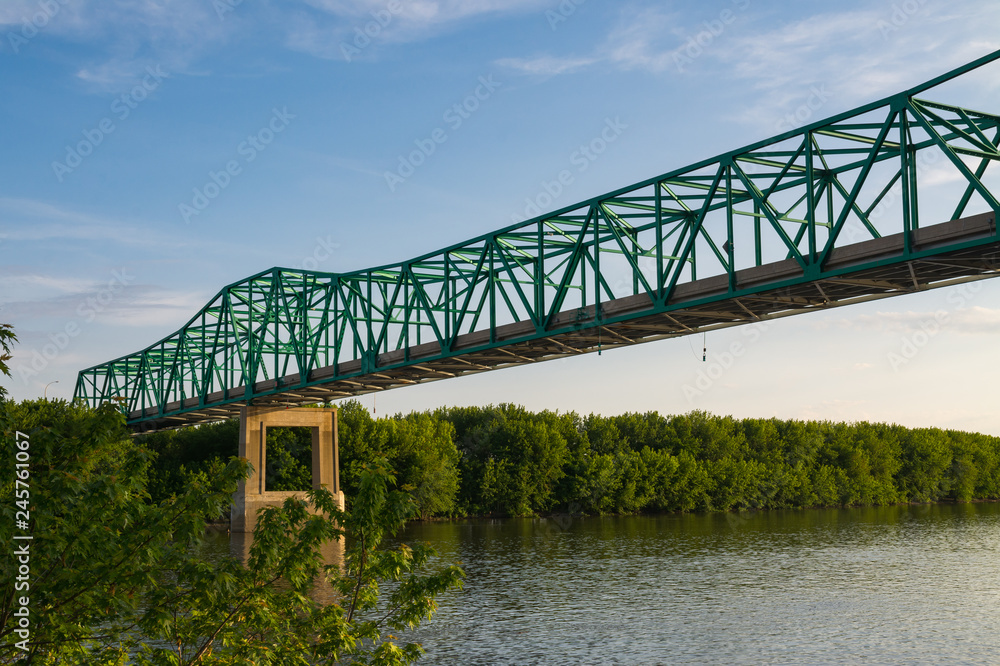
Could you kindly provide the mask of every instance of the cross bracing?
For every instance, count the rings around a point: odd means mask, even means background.
[[[409,261],[343,274],[274,268],[225,287],[180,330],[145,349],[80,372],[75,396],[92,404],[117,400],[133,426],[153,430],[234,416],[242,404],[305,404],[774,318],[994,276],[1000,266],[1000,244],[996,224],[1000,192],[995,164],[1000,158],[1000,116],[923,98],[931,88],[999,58],[1000,51],[913,89],[825,120]]]

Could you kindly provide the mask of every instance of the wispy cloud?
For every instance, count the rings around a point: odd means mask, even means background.
[[[417,32],[482,16],[537,10],[552,4],[549,0],[401,0],[397,3],[391,3],[386,0],[307,0],[307,4],[329,15],[347,20],[372,19],[375,13],[390,10],[389,4],[398,4],[400,8],[395,12],[400,26],[408,31]]]
[[[99,319],[102,323],[133,327],[181,325],[210,299],[204,292],[175,291],[154,285],[133,284],[119,285],[112,291],[107,291],[107,283],[55,278],[45,278],[33,281],[50,289],[58,289],[61,293],[47,297],[25,299],[3,304],[4,316],[13,322],[32,321],[36,328],[43,322],[61,322],[55,327],[61,329],[63,323],[73,320],[86,320]],[[36,276],[22,276],[17,278],[0,278],[0,289],[7,290],[9,284],[32,280]],[[20,335],[23,329],[19,326],[19,337],[26,342],[29,338]],[[48,331],[37,331],[44,335]]]
[[[1000,28],[1000,6],[985,7],[971,0],[957,0],[951,4],[929,3],[917,13],[899,16],[897,6],[878,5],[871,9],[823,13],[767,30],[744,31],[721,43],[707,55],[737,77],[750,82],[758,89],[767,93],[732,117],[734,121],[766,128],[773,127],[777,119],[802,104],[821,86],[830,105],[812,120],[903,90],[999,48],[1000,40],[992,37]],[[975,37],[989,35],[988,39]]]
[[[546,77],[575,72],[600,63],[609,64],[623,70],[644,69],[653,72],[660,72],[674,64],[676,51],[684,42],[686,34],[679,24],[679,14],[658,8],[637,9],[627,4],[621,11],[619,20],[603,41],[591,54],[582,56],[560,56],[541,54],[531,57],[510,57],[497,60],[497,64],[523,74]]]
[[[871,421],[879,420],[867,409],[870,405],[864,401],[857,400],[833,399],[805,405],[799,408],[795,417],[807,420],[834,420],[846,422]]]
[[[0,234],[5,242],[37,242],[73,240],[108,242],[132,246],[142,246],[154,248],[175,247],[184,244],[179,240],[151,230],[146,226],[135,223],[113,219],[59,206],[46,202],[20,198],[0,197]]]
[[[597,58],[590,58],[558,57],[542,55],[534,58],[506,58],[495,61],[499,65],[520,73],[534,76],[549,77],[568,73],[582,69],[596,62]]]
[[[353,38],[360,37],[360,48],[365,48],[369,40],[384,44],[420,41],[456,28],[471,21],[504,15],[538,11],[552,4],[550,0],[401,0],[393,4],[386,0],[305,0],[314,11],[297,12],[288,22],[286,43],[289,48],[327,59],[343,59],[345,46],[358,48]],[[364,52],[369,57],[378,52],[377,48]]]
[[[28,272],[14,274],[0,275],[0,292],[5,295],[4,302],[28,302],[36,299],[32,294],[39,292],[56,292],[62,295],[69,295],[85,293],[99,288],[98,284],[92,281],[73,278],[65,278]]]
[[[675,56],[683,45],[688,34],[679,22],[680,18],[677,13],[657,8],[648,8],[637,12],[625,9],[617,26],[613,28],[600,50],[604,59],[623,69],[643,69],[656,73],[662,72],[676,62]]]
[[[830,113],[891,94],[1000,48],[1000,5],[985,6],[974,0],[956,0],[951,3],[928,3],[912,14],[901,14],[896,4],[871,3],[871,8],[826,12],[774,25],[774,15],[750,7],[744,12],[734,11],[724,24],[711,15],[700,23],[662,7],[636,9],[627,4],[603,41],[590,52],[571,56],[545,53],[528,58],[509,57],[498,62],[524,74],[564,75],[602,64],[625,70],[643,70],[655,75],[716,77],[720,80],[738,79],[765,93],[757,103],[741,107],[733,121],[773,129],[775,122],[807,99],[818,85],[829,91]]]
[[[130,293],[128,298],[124,298],[118,308],[108,312],[108,324],[136,327],[156,326],[160,327],[168,325],[178,328],[209,301],[205,293],[188,291],[179,292],[155,286],[139,286]]]
[[[886,333],[896,333],[905,335],[926,329],[930,326],[965,335],[994,335],[1000,332],[1000,310],[977,306],[966,308],[949,311],[942,310],[937,312],[879,312],[875,314],[856,315],[840,319],[820,320],[812,324],[816,329],[823,330],[839,329],[844,330],[869,331],[873,330]]]
[[[850,11],[821,14],[772,29],[735,37],[730,43],[722,46],[716,55],[721,60],[732,63],[736,76],[756,81],[758,87],[769,90],[794,88],[819,82],[830,77],[823,75],[831,70],[851,74],[863,88],[867,88],[865,76],[883,69],[880,62],[869,58],[873,38],[879,35],[876,27],[880,14],[875,11]],[[825,72],[816,72],[815,67],[818,63]]]
[[[42,29],[65,30],[71,26],[78,27],[82,21],[81,16],[85,10],[88,0],[57,0],[55,7],[47,3],[44,7],[39,0],[5,0],[0,6],[0,26],[7,28],[21,27],[25,23],[34,23],[36,28],[40,24]]]
[[[0,7],[0,24],[13,34],[22,34],[25,21],[34,22],[34,31],[28,30],[29,40],[51,36],[99,47],[100,54],[80,63],[74,75],[80,82],[100,92],[115,91],[141,77],[149,66],[159,66],[170,72],[184,72],[205,54],[230,38],[241,25],[239,11],[222,21],[213,3],[202,0],[53,0],[43,4],[36,0],[6,0]],[[32,48],[30,42],[19,46],[19,52]]]
[[[771,90],[793,88],[828,82],[853,100],[870,99],[924,80],[948,67],[965,62],[996,48],[999,41],[970,40],[969,19],[975,20],[979,26],[992,25],[1000,27],[1000,13],[995,6],[985,10],[978,4],[974,17],[957,12],[945,12],[945,6],[930,8],[926,16],[915,16],[897,28],[892,23],[892,9],[826,13],[788,24],[772,30],[739,36],[719,50],[719,58],[733,65],[738,76],[754,80],[760,88]],[[894,30],[886,33],[886,25],[893,26]],[[972,6],[968,1],[955,4]]]
[[[288,48],[324,58],[343,58],[341,44],[374,23],[379,41],[384,43],[420,41],[478,19],[535,11],[551,6],[551,0],[335,0],[306,0],[292,7],[232,0],[54,0],[46,4],[55,8],[36,32],[99,46],[103,55],[81,63],[75,74],[79,81],[99,91],[114,91],[141,75],[148,66],[159,65],[170,72],[201,74],[198,65],[205,55],[230,41],[261,33],[280,36]],[[21,25],[43,11],[38,0],[3,0],[0,4],[0,26],[16,32]]]

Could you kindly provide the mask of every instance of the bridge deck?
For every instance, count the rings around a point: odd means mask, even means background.
[[[602,326],[594,326],[594,306],[561,312],[550,325],[553,335],[536,329],[531,321],[498,326],[492,333],[487,330],[459,336],[447,356],[436,341],[379,355],[374,372],[362,373],[362,361],[356,360],[312,371],[304,383],[298,373],[255,384],[253,405],[302,405],[568,356],[685,335],[909,293],[995,276],[1000,265],[1000,250],[993,212],[917,229],[908,252],[901,233],[833,249],[819,278],[805,276],[799,263],[790,259],[735,272],[736,290],[730,293],[728,276],[724,274],[678,285],[667,305],[656,306],[647,295],[631,296],[601,303]],[[242,386],[210,394],[199,408],[199,398],[165,404],[165,413],[188,411],[158,418],[156,406],[128,414],[128,421],[145,430],[164,429],[237,416],[247,389]]]

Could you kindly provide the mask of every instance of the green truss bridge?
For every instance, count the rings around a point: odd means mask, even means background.
[[[840,306],[998,275],[1000,243],[996,225],[1000,180],[992,167],[1000,158],[1000,116],[932,100],[931,89],[1000,58],[999,51],[917,87],[836,116],[409,261],[341,274],[274,268],[225,287],[180,330],[145,349],[80,372],[74,396],[93,405],[116,400],[136,429],[169,428],[235,416],[241,405],[306,404]]]

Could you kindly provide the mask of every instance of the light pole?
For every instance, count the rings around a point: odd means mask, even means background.
[[[55,383],[59,383],[58,380],[54,380],[56,381],[49,382],[45,387],[43,393],[43,400],[47,400],[47,390],[49,386]]]

